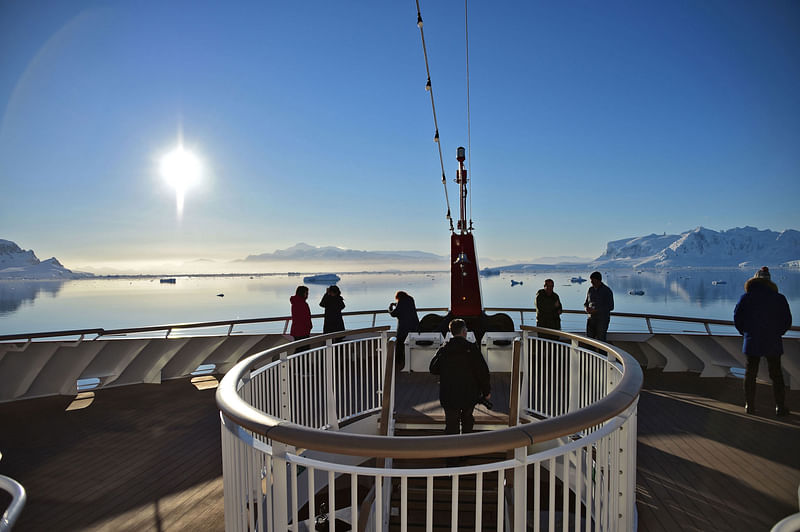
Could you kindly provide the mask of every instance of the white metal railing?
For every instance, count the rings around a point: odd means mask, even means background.
[[[89,341],[112,336],[163,337],[167,338],[182,334],[199,335],[205,328],[207,334],[231,335],[256,333],[287,334],[291,320],[291,316],[280,316],[206,322],[171,324],[112,329],[94,328],[0,335],[0,342],[11,342],[69,338],[81,341]],[[612,312],[611,332],[647,332],[651,334],[662,332],[669,333],[684,332],[708,335],[719,334],[712,331],[712,326],[731,334],[738,335],[731,320],[724,320],[663,315]],[[348,327],[354,329],[361,327],[374,327],[395,323],[388,310],[343,311]],[[535,323],[535,309],[514,307],[487,307],[485,311],[507,313],[520,326]],[[581,330],[586,311],[564,309],[563,316],[575,316],[580,324],[575,330]],[[418,314],[447,312],[447,307],[418,308]],[[800,325],[793,325],[786,336],[800,336]],[[323,319],[324,314],[313,314],[312,319]],[[569,326],[564,326],[565,330],[571,330]],[[248,326],[252,329],[242,329]]]
[[[325,346],[289,354],[289,350],[306,348],[311,339],[279,347],[243,360],[223,379],[216,396],[221,409],[226,530],[312,530],[323,500],[327,505],[329,530],[336,530],[336,517],[364,530],[366,521],[358,504],[370,489],[374,492],[371,521],[374,529],[387,529],[391,517],[403,531],[418,517],[428,529],[446,520],[453,528],[468,521],[477,529],[522,530],[527,527],[570,530],[632,530],[635,525],[636,410],[642,371],[629,355],[612,346],[563,332],[570,344],[535,337],[543,330],[525,327],[521,334],[522,406],[527,415],[544,419],[502,430],[456,436],[395,437],[375,435],[380,402],[382,361],[390,347],[385,330],[337,344],[324,337]],[[424,459],[483,453],[485,464],[460,467],[399,468],[381,457]],[[465,498],[474,511],[465,515]],[[316,373],[304,379],[303,372]]]
[[[0,475],[0,490],[6,491],[11,495],[12,499],[7,509],[0,517],[0,532],[10,532],[19,516],[26,502],[26,493],[24,487],[18,482],[6,476]]]
[[[800,531],[800,512],[788,516],[774,525],[770,532],[795,532]],[[800,484],[797,491],[798,501],[798,506],[800,509]]]

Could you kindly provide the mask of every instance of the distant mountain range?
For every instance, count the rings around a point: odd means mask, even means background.
[[[796,268],[800,267],[800,232],[793,230],[778,232],[751,227],[735,228],[719,232],[701,227],[676,235],[652,235],[629,238],[609,242],[603,255],[585,264],[565,263],[556,265],[534,264],[519,264],[483,269],[482,273],[489,275],[501,272],[520,272],[550,269],[574,269],[580,267],[588,269],[610,268],[721,267],[758,267],[763,265]]]
[[[66,268],[54,257],[41,261],[36,256],[32,250],[23,250],[14,242],[0,239],[0,279],[71,279],[92,277],[92,273],[74,272]]]
[[[778,232],[747,227],[718,231],[699,227],[677,235],[654,234],[617,240],[608,243],[604,254],[593,260],[583,260],[576,257],[561,257],[559,263],[523,263],[481,270],[485,274],[566,269],[698,267],[758,267],[764,265],[775,267],[800,268],[800,232],[793,230]],[[253,274],[261,264],[284,268],[287,263],[298,269],[314,264],[324,264],[331,268],[360,266],[375,270],[408,266],[413,263],[416,268],[447,269],[448,256],[418,251],[377,251],[355,250],[329,246],[320,247],[299,243],[288,248],[247,257],[231,263],[211,263],[219,270],[207,273],[227,273],[227,269],[246,269]],[[23,250],[16,243],[0,239],[0,279],[71,279],[89,277],[93,274],[71,271],[63,266],[55,257],[40,262],[32,250]]]
[[[440,266],[448,260],[447,256],[419,251],[371,251],[347,249],[332,246],[318,247],[303,243],[299,243],[291,247],[281,250],[277,250],[272,253],[265,253],[257,255],[251,255],[244,259],[245,262],[258,262],[300,260],[328,261],[379,262],[392,262],[407,261],[435,263]]]
[[[791,267],[791,262],[800,259],[800,232],[793,230],[778,232],[751,227],[735,228],[719,232],[701,227],[676,235],[652,235],[619,240],[608,243],[604,254],[593,261],[592,265],[605,266],[631,266],[637,268],[670,267],[685,267],[758,266],[765,265]]]

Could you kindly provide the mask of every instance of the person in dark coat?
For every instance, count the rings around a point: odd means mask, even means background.
[[[395,295],[395,301],[389,305],[389,312],[392,317],[396,317],[398,322],[397,326],[395,362],[397,370],[402,370],[405,364],[405,342],[407,335],[411,332],[419,332],[419,321],[414,299],[410,295],[403,291],[398,291]]]
[[[586,333],[589,338],[593,338],[605,342],[610,321],[610,312],[614,310],[614,304],[613,293],[609,287],[602,282],[602,275],[599,271],[595,271],[590,276],[591,285],[588,290],[584,305],[587,315]]]
[[[536,320],[537,327],[542,327],[559,330],[561,329],[560,316],[563,310],[558,294],[554,292],[554,282],[551,278],[544,281],[544,288],[539,290],[536,294],[535,298]]]
[[[474,425],[473,410],[480,397],[490,398],[491,392],[488,366],[476,344],[468,341],[466,323],[460,319],[453,319],[448,326],[453,336],[451,340],[438,349],[429,366],[430,373],[440,376],[440,403],[445,413],[446,423],[445,434],[471,433]]]
[[[296,294],[290,297],[292,323],[290,333],[296,341],[304,338],[309,338],[312,325],[310,309],[306,301],[308,297],[309,291],[308,287],[300,285],[296,289]]]
[[[339,287],[335,285],[329,286],[319,305],[325,309],[324,316],[323,333],[328,333],[345,330],[344,321],[342,315],[342,310],[346,307],[340,291]]]
[[[746,413],[755,414],[756,378],[760,361],[763,356],[767,359],[769,374],[772,384],[776,408],[776,415],[784,416],[790,413],[785,404],[785,386],[780,360],[783,350],[782,337],[792,325],[792,318],[790,308],[785,296],[779,293],[777,287],[771,280],[769,269],[765,265],[750,279],[744,285],[745,291],[734,308],[734,322],[737,329],[743,336],[743,351],[747,358],[744,387]]]

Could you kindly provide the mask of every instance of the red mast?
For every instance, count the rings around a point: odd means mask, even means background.
[[[460,215],[457,225],[457,231],[451,234],[451,315],[455,317],[476,317],[482,315],[482,303],[477,261],[471,223],[468,228],[466,219],[467,199],[467,171],[464,165],[465,157],[465,147],[457,147],[457,158],[459,165],[456,180],[459,186],[460,206]]]

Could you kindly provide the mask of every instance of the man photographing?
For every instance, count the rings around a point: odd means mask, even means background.
[[[440,404],[444,410],[446,423],[445,434],[471,433],[474,425],[473,410],[480,397],[490,398],[491,392],[488,366],[476,344],[467,340],[467,329],[464,320],[454,318],[449,325],[449,329],[453,336],[451,340],[439,349],[431,361],[429,368],[431,373],[440,376]]]

